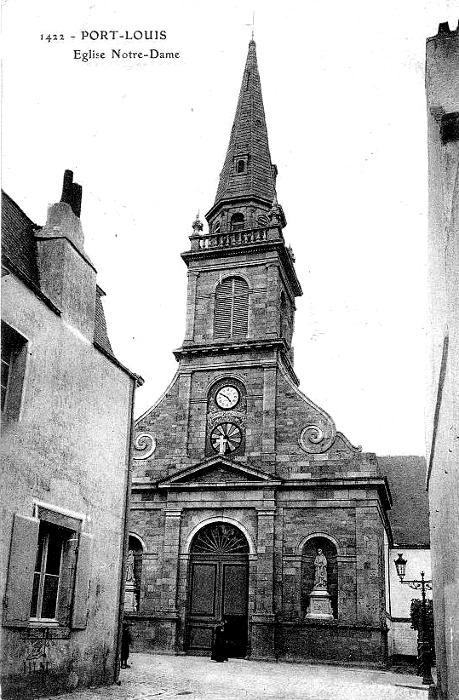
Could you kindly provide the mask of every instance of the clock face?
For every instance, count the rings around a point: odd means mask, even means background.
[[[228,385],[221,388],[218,391],[215,398],[217,404],[219,408],[224,409],[230,409],[235,407],[239,401],[240,397],[239,391],[233,386]]]
[[[221,454],[231,453],[239,447],[242,441],[242,434],[240,429],[237,425],[230,423],[223,423],[216,426],[211,434],[211,441],[213,449],[217,452]]]

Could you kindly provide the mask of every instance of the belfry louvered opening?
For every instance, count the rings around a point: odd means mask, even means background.
[[[218,284],[216,291],[214,325],[214,338],[225,338],[237,336],[247,336],[248,328],[248,318],[249,290],[247,282],[243,278],[237,277],[228,277]]]

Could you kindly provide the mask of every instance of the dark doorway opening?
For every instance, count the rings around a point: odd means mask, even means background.
[[[186,648],[191,653],[210,653],[215,625],[224,618],[226,624],[227,656],[232,657],[245,657],[247,650],[248,618],[247,610],[248,588],[248,543],[241,531],[227,523],[211,523],[200,530],[193,540],[190,559]]]

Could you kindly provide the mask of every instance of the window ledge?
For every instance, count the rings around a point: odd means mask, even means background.
[[[69,639],[71,630],[66,626],[61,626],[57,623],[49,622],[39,622],[31,621],[28,627],[22,628],[25,632],[26,630],[28,638],[39,638],[60,639]]]

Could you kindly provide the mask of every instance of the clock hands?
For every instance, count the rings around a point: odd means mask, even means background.
[[[228,385],[230,386],[224,386],[219,389],[216,395],[216,400],[217,404],[222,408],[231,408],[237,404],[239,400],[240,396],[238,390],[234,386]]]

